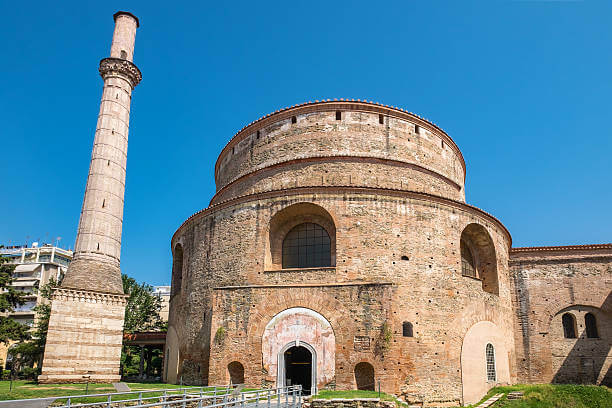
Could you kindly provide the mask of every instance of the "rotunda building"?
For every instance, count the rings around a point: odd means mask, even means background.
[[[511,288],[508,265],[511,235],[497,219],[465,202],[465,162],[455,142],[436,125],[402,109],[362,101],[344,100],[308,103],[281,110],[253,122],[238,132],[222,150],[215,167],[216,193],[208,207],[187,219],[174,234],[171,245],[173,255],[172,288],[165,365],[165,380],[172,382],[216,384],[241,383],[259,387],[301,384],[307,393],[323,389],[378,389],[401,396],[410,403],[451,406],[474,402],[494,385],[516,382],[516,371]]]

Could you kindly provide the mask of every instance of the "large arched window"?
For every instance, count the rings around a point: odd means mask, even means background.
[[[567,338],[576,338],[576,321],[574,315],[570,313],[565,313],[562,317],[562,322],[564,333],[564,337]]]
[[[476,272],[473,255],[472,256],[472,252],[467,244],[464,240],[461,240],[460,243],[461,259],[462,275],[472,277],[477,277]]]
[[[491,382],[495,382],[496,380],[495,354],[493,345],[489,342],[486,346],[486,365],[487,381]]]
[[[587,338],[597,338],[599,337],[597,327],[596,319],[594,315],[594,314],[589,312],[585,316],[585,322],[586,332]]]
[[[317,224],[307,222],[296,226],[288,232],[283,241],[282,250],[282,268],[288,268],[326,267],[331,266],[331,243],[330,236],[324,228]]]
[[[182,283],[183,267],[183,250],[181,244],[176,244],[173,259],[172,273],[171,290],[171,294],[174,295],[181,292]]]
[[[497,295],[499,295],[499,286],[497,270],[497,260],[495,246],[490,234],[484,226],[476,223],[471,223],[464,228],[459,241],[460,245],[461,271],[462,275],[474,278],[479,278],[482,282],[482,289],[486,292]]]

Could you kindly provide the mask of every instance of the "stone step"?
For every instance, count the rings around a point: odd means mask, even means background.
[[[523,398],[524,394],[523,392],[519,391],[514,391],[509,393],[508,392],[506,399],[509,400],[518,400]]]
[[[497,394],[490,398],[485,401],[476,407],[477,408],[487,408],[489,407],[499,400],[504,394],[502,393],[498,394]]]

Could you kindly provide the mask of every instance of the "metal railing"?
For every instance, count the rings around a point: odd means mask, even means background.
[[[2,401],[2,402],[35,401],[43,401],[56,400],[51,406],[59,408],[113,408],[117,407],[152,408],[248,408],[300,408],[302,401],[302,389],[300,385],[278,388],[262,389],[242,391],[234,386],[197,387],[157,390],[150,390],[97,394],[52,397],[23,400]],[[91,403],[91,399],[98,400]],[[58,401],[63,405],[57,405]]]

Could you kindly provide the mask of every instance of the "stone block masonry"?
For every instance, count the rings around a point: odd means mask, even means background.
[[[91,382],[116,382],[120,380],[119,371],[123,332],[124,312],[126,301],[125,296],[59,288],[53,296],[47,343],[45,349],[44,372],[39,378],[40,383],[60,383],[83,382],[87,379]]]

